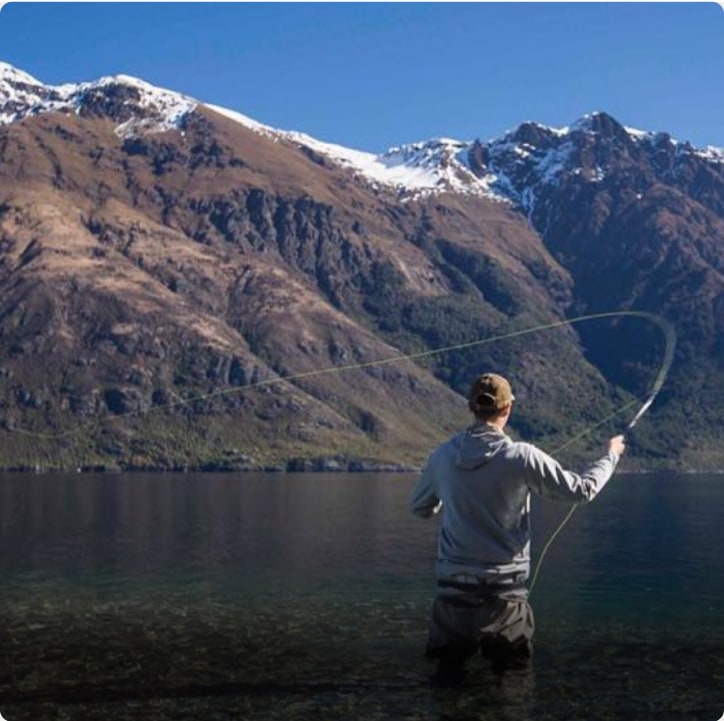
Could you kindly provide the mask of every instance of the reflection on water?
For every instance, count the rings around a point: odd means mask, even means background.
[[[436,525],[409,516],[405,503],[414,478],[403,475],[137,475],[0,476],[0,648],[0,710],[9,721],[28,719],[460,719],[717,719],[724,701],[724,573],[720,559],[724,531],[717,514],[724,498],[724,477],[618,477],[592,506],[580,509],[550,553],[532,599],[538,626],[533,671],[497,677],[478,659],[459,689],[431,689],[427,682],[435,667],[422,656],[431,594]],[[546,505],[535,508],[538,547],[565,509]]]
[[[370,476],[360,477],[308,476],[140,475],[126,476],[28,476],[21,479],[7,477],[0,484],[0,531],[5,549],[0,567],[6,573],[46,572],[53,578],[75,579],[80,575],[109,576],[118,583],[143,579],[153,582],[161,573],[165,581],[175,577],[222,582],[242,579],[244,583],[299,575],[306,579],[357,577],[361,567],[365,576],[405,572],[416,555],[414,546],[429,534],[407,514],[405,503],[410,476]],[[388,553],[391,542],[398,552]]]

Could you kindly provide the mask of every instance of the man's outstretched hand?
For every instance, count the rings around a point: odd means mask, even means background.
[[[620,457],[624,452],[626,447],[625,444],[625,439],[623,435],[617,435],[619,436],[612,437],[609,441],[609,451],[613,451],[615,453]]]

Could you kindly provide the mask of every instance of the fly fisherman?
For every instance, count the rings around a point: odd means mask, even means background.
[[[440,661],[436,681],[447,684],[463,678],[465,661],[477,652],[492,660],[494,670],[527,666],[532,655],[534,621],[525,584],[530,572],[530,492],[567,503],[586,503],[595,498],[613,474],[625,446],[623,435],[609,439],[608,452],[580,475],[564,470],[556,460],[531,444],[513,441],[504,433],[514,399],[509,382],[498,374],[483,374],[471,386],[468,405],[475,418],[473,425],[450,439],[432,453],[411,497],[410,509],[424,519],[441,512],[436,568],[437,594],[432,608],[426,654]]]

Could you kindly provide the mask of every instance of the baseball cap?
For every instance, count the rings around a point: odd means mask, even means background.
[[[477,378],[471,386],[468,401],[469,408],[474,413],[480,412],[485,413],[499,410],[511,404],[515,399],[509,381],[502,376],[492,373],[485,373]]]

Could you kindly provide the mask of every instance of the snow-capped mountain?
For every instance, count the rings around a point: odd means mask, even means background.
[[[208,108],[268,137],[300,145],[324,156],[374,186],[394,189],[402,201],[444,192],[484,197],[521,206],[531,215],[543,190],[558,183],[563,175],[576,174],[582,182],[600,183],[612,154],[600,152],[600,137],[611,135],[632,159],[641,153],[674,155],[664,163],[671,173],[690,155],[716,166],[724,165],[724,149],[713,147],[698,149],[687,143],[679,143],[666,134],[624,128],[603,112],[587,115],[566,128],[553,128],[529,122],[497,139],[484,142],[440,138],[407,144],[376,154],[321,141],[301,132],[282,130],[265,125],[236,111],[206,103]],[[116,132],[122,137],[183,127],[184,121],[203,102],[126,75],[107,76],[98,81],[50,86],[5,63],[0,63],[0,125],[15,122],[28,116],[54,111],[88,116],[99,115],[108,117],[117,123]]]
[[[592,113],[561,129],[528,122],[494,140],[433,139],[371,154],[264,125],[246,116],[123,75],[52,87],[8,65],[0,65],[0,439],[6,465],[57,458],[58,447],[29,448],[17,443],[14,426],[56,429],[70,421],[118,416],[113,427],[89,423],[89,434],[59,462],[79,465],[78,457],[129,467],[177,467],[195,463],[296,469],[331,456],[338,467],[357,467],[357,460],[416,464],[432,441],[457,426],[465,386],[480,367],[503,368],[515,378],[521,401],[515,428],[529,439],[569,424],[568,431],[611,413],[622,394],[645,395],[660,351],[657,330],[630,323],[583,325],[558,338],[548,335],[488,348],[461,348],[482,337],[613,309],[645,310],[664,316],[679,328],[677,355],[666,394],[660,394],[661,425],[636,440],[644,455],[688,467],[722,467],[724,330],[724,167],[721,150],[677,142],[668,135],[627,128],[605,112]],[[368,361],[460,345],[461,349],[424,365],[365,367]],[[300,374],[306,381],[238,398],[226,390],[280,375]],[[174,399],[204,396],[214,389],[224,390],[215,404],[198,404],[198,424],[192,429]],[[168,407],[142,435],[120,417],[150,406]],[[310,370],[359,363],[361,369],[314,380]]]

